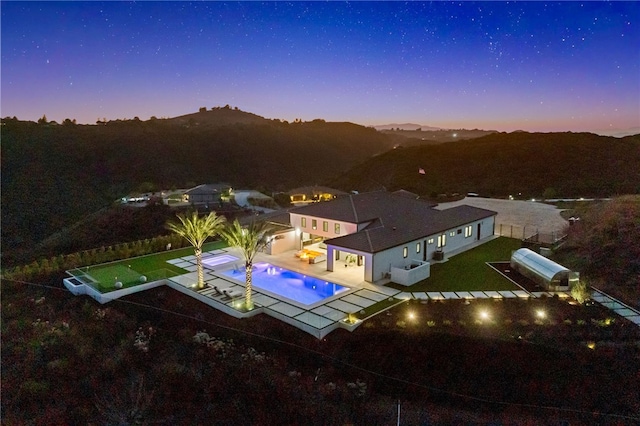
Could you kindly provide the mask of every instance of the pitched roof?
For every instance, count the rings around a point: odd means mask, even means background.
[[[408,198],[405,194],[391,193],[384,191],[366,193],[345,195],[327,203],[318,203],[296,209],[291,212],[303,215],[312,216],[365,225],[363,231],[327,240],[330,244],[367,252],[378,252],[411,241],[432,235],[488,217],[498,214],[489,210],[464,205],[444,210],[432,209],[436,204],[424,200]]]
[[[202,184],[197,186],[186,191],[185,193],[190,195],[199,194],[204,194],[221,193],[231,188],[231,186],[227,184]]]

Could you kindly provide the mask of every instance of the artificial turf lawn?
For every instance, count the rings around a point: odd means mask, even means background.
[[[391,287],[409,292],[452,291],[487,291],[516,290],[521,289],[485,263],[488,262],[509,261],[512,251],[519,249],[522,245],[520,240],[503,237],[499,237],[475,248],[451,257],[447,262],[431,264],[431,274],[429,278],[409,287],[391,284]]]
[[[148,255],[133,258],[125,259],[111,263],[80,268],[71,272],[75,274],[81,275],[86,273],[99,283],[97,286],[100,291],[108,291],[117,290],[114,286],[116,281],[122,282],[124,288],[134,286],[132,285],[141,284],[140,277],[143,275],[147,277],[147,282],[150,282],[187,273],[188,271],[166,262],[169,260],[194,254],[194,247],[187,247],[180,249],[160,252]],[[214,241],[216,242],[206,243],[203,247],[203,253],[228,246],[222,241]]]

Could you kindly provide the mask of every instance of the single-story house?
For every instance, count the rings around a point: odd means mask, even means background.
[[[201,184],[184,192],[183,197],[183,202],[194,204],[205,204],[219,202],[224,199],[227,199],[232,191],[232,186],[222,183],[220,184]]]
[[[278,224],[281,228],[275,235],[267,249],[267,253],[276,254],[295,249],[299,250],[312,246],[326,250],[326,269],[333,272],[335,268],[354,267],[361,268],[363,281],[372,282],[388,279],[403,284],[410,285],[429,276],[430,262],[442,260],[453,251],[459,252],[493,236],[496,212],[484,209],[463,205],[444,210],[434,209],[435,203],[407,196],[406,192],[391,193],[386,191],[376,191],[367,193],[342,195],[329,202],[315,203],[290,209],[286,214],[282,212],[264,219]]]

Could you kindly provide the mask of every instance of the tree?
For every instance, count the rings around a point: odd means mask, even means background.
[[[47,119],[46,114],[44,115],[39,119],[37,120],[38,124],[48,124],[48,120]]]
[[[194,248],[196,260],[198,276],[197,288],[200,289],[204,288],[204,275],[202,263],[202,247],[206,240],[210,237],[220,234],[223,228],[225,220],[224,216],[217,216],[214,211],[203,217],[199,216],[196,210],[190,216],[186,214],[177,214],[178,222],[167,222],[166,227],[171,231],[179,235],[188,241]]]
[[[245,261],[245,269],[246,273],[245,278],[245,307],[248,311],[253,309],[252,294],[252,271],[253,261],[257,253],[266,247],[269,241],[269,238],[273,230],[271,226],[266,222],[260,222],[252,221],[247,227],[243,228],[236,218],[233,223],[220,233],[230,246],[238,248],[241,251]]]

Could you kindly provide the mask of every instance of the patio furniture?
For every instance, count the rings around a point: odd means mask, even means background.
[[[226,296],[233,300],[234,299],[242,297],[244,292],[240,290],[224,289],[223,292]]]

